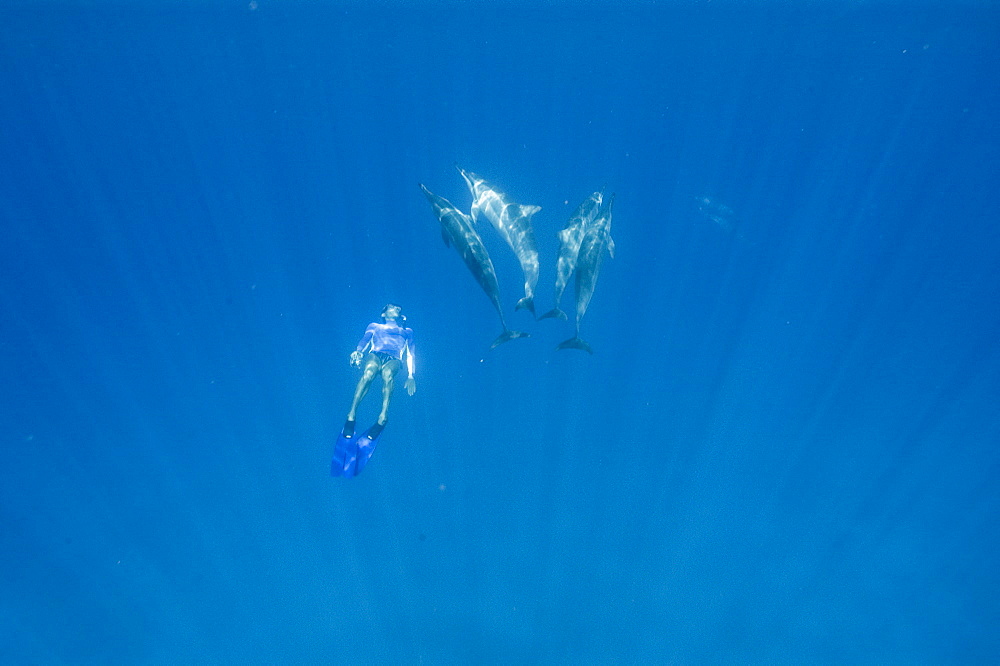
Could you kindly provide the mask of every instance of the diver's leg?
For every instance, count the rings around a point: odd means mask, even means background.
[[[369,354],[365,362],[362,375],[358,382],[352,403],[347,417],[347,421],[352,422],[356,420],[356,411],[361,401],[367,393],[379,369],[379,362],[378,357],[373,354]]]
[[[377,423],[384,426],[387,421],[387,413],[394,384],[394,377],[402,365],[399,360],[393,359],[384,365],[382,369],[383,389],[383,393],[382,408]]]

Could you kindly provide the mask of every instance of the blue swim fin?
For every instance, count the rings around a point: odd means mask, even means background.
[[[367,464],[371,457],[381,436],[382,427],[376,425],[363,433],[350,438],[345,437],[342,433],[338,436],[334,451],[333,460],[331,466],[331,475],[349,478],[357,476]]]
[[[331,465],[331,476],[338,476],[353,477],[356,473],[356,463],[358,455],[358,436],[346,437],[341,432],[337,438],[334,450],[333,459]]]
[[[357,459],[354,474],[355,476],[359,474],[367,464],[373,454],[380,437],[382,429],[381,427],[373,426],[358,439],[357,448]]]

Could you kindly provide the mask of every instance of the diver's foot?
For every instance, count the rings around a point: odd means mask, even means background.
[[[350,438],[354,436],[356,420],[346,420],[342,433],[345,438]]]
[[[367,434],[368,438],[374,440],[380,435],[386,424],[382,422],[378,422],[369,429]]]

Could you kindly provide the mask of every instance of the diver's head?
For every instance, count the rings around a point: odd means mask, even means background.
[[[402,313],[401,306],[393,303],[388,303],[383,309],[380,316],[385,320],[393,320],[398,319],[404,322],[406,321],[406,317]]]

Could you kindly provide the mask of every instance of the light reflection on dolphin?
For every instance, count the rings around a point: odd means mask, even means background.
[[[501,235],[514,252],[521,266],[524,277],[524,286],[525,296],[516,303],[515,310],[527,308],[534,316],[535,310],[533,301],[534,289],[538,281],[539,269],[538,254],[531,222],[532,215],[542,209],[538,205],[522,205],[508,202],[503,195],[478,175],[464,170],[456,165],[466,182],[474,198],[471,210],[472,221],[477,221],[481,212]]]
[[[527,333],[508,329],[505,322],[500,302],[498,281],[493,264],[487,251],[473,225],[470,217],[456,208],[444,198],[434,194],[421,184],[420,187],[431,204],[442,228],[442,237],[446,245],[453,245],[476,280],[492,302],[500,317],[504,332],[493,341],[490,347],[492,349],[509,340],[530,336]]]
[[[560,302],[571,275],[576,268],[579,250],[586,230],[593,222],[600,209],[603,198],[603,192],[594,192],[579,205],[562,230],[558,234],[560,241],[560,250],[557,262],[557,273],[555,285],[555,304],[553,309],[542,315],[539,319],[554,317],[564,320],[568,317],[560,308]]]
[[[610,235],[614,194],[600,211],[597,217],[586,229],[579,250],[576,269],[576,311],[575,336],[559,344],[557,349],[578,349],[593,353],[590,345],[580,338],[580,324],[592,298],[602,263],[605,250],[613,259],[614,253],[614,243]]]

